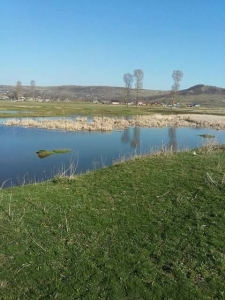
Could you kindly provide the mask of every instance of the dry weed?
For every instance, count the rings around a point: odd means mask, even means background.
[[[128,127],[136,126],[143,127],[184,127],[205,128],[209,128],[218,130],[225,129],[225,119],[223,116],[205,115],[194,114],[182,115],[167,115],[156,114],[149,116],[135,116],[128,120],[124,118],[120,118],[100,117],[94,117],[92,121],[88,121],[87,117],[80,117],[73,121],[69,119],[47,120],[21,119],[12,119],[2,123],[7,126],[17,126],[39,128],[59,130],[68,131],[100,131],[105,132],[115,130],[120,130],[124,129]]]

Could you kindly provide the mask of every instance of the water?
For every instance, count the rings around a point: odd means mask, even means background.
[[[24,113],[30,113],[30,111],[20,110],[22,111],[10,110],[0,110],[0,113],[5,114],[3,113],[7,114],[11,114]]]
[[[39,129],[16,127],[7,127],[2,125],[0,120],[0,188],[4,182],[4,187],[38,181],[46,180],[51,178],[63,169],[67,169],[73,160],[77,165],[76,170],[76,174],[102,167],[111,165],[113,161],[136,154],[146,153],[155,151],[159,149],[163,146],[168,147],[172,147],[177,150],[199,147],[207,140],[198,135],[209,134],[216,136],[217,141],[221,143],[225,143],[225,131],[218,131],[206,129],[184,128],[129,128],[122,131],[115,131],[107,133],[95,132],[67,132]],[[37,156],[36,152],[41,149],[51,150],[58,149],[71,149],[71,153],[57,154],[41,159]]]

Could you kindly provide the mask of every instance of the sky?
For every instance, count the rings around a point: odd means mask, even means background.
[[[184,75],[180,84],[182,90],[197,84],[211,85],[225,88],[225,0],[125,0],[13,0],[0,0],[0,85],[15,85],[17,81],[21,81],[23,85],[30,85],[30,80],[35,80],[37,86],[67,85],[124,86],[123,76],[126,72],[132,74],[135,69],[141,69],[144,73],[143,88],[157,90],[170,90],[173,83],[172,76],[173,70],[182,70]]]

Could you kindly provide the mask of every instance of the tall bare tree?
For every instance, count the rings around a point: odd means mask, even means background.
[[[172,94],[172,107],[173,107],[175,100],[175,99],[180,88],[180,83],[179,83],[181,80],[183,76],[183,72],[180,70],[174,70],[172,74],[172,76],[174,83],[171,88]]]
[[[136,107],[138,104],[139,96],[140,90],[141,90],[143,86],[143,82],[144,74],[142,70],[141,69],[138,69],[134,70],[135,85],[136,93]]]
[[[130,91],[132,87],[133,79],[133,75],[129,73],[125,73],[127,74],[124,74],[123,79],[125,83],[126,92],[127,96],[127,103],[129,102],[130,98]]]
[[[31,80],[30,84],[31,86],[31,94],[34,102],[35,99],[35,96],[36,84],[34,80]]]
[[[16,95],[18,101],[22,95],[22,82],[21,81],[17,81],[16,86],[16,90],[15,88],[16,91]]]

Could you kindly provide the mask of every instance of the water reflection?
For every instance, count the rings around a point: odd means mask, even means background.
[[[129,143],[130,139],[130,128],[125,128],[123,131],[122,135],[121,136],[121,141],[124,143]]]
[[[132,128],[128,128],[124,129],[122,135],[121,134],[121,139],[122,143],[124,143],[131,144],[129,145],[133,148],[138,148],[140,145],[140,131],[141,133],[140,127],[136,127]]]
[[[199,135],[206,134],[215,135],[218,143],[225,143],[225,130],[218,131],[209,129],[181,128],[147,128],[137,127],[127,128],[122,131],[113,131],[106,134],[99,132],[65,132],[54,130],[46,130],[42,129],[2,126],[0,118],[0,142],[1,146],[0,151],[0,188],[4,181],[8,181],[3,187],[21,184],[21,178],[24,178],[24,174],[28,174],[30,179],[38,181],[50,179],[58,173],[63,168],[68,169],[71,164],[71,159],[77,157],[76,170],[77,174],[102,167],[111,165],[113,160],[120,159],[121,155],[129,157],[135,154],[137,149],[141,149],[141,153],[147,153],[161,149],[162,143],[173,150],[182,149],[194,148],[202,146],[203,138]],[[40,149],[71,149],[71,153],[67,153],[59,155],[52,155],[40,160],[36,153]]]
[[[133,130],[133,138],[130,145],[131,145],[132,148],[138,148],[140,144],[140,128],[138,127],[134,127]]]
[[[129,143],[131,147],[137,149],[140,145],[141,138],[140,140],[141,128],[139,127],[136,127],[132,128],[127,128],[123,130],[121,137],[121,142],[124,143]],[[178,148],[176,133],[176,129],[178,128],[172,127],[170,128],[168,128],[168,142],[167,147],[175,152]]]
[[[168,148],[171,150],[176,151],[178,147],[177,148],[177,144],[176,129],[178,128],[172,127],[170,128],[168,128],[168,133],[169,139]]]

